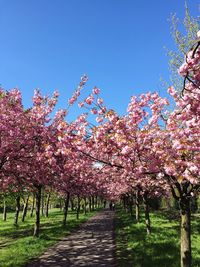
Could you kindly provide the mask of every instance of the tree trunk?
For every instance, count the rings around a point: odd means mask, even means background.
[[[126,210],[126,202],[125,197],[124,195],[122,199],[123,205],[124,210]]]
[[[92,211],[94,211],[94,196],[92,196]]]
[[[59,203],[60,209],[61,212],[62,210],[62,200],[61,198],[59,202],[61,203]]]
[[[145,212],[145,216],[146,230],[148,235],[151,234],[151,224],[149,212],[149,205],[147,195],[147,193],[145,193],[143,197]]]
[[[91,197],[89,197],[89,212],[93,211],[92,210],[91,201]]]
[[[190,203],[190,199],[185,198],[187,197],[182,197],[179,202],[180,207],[181,223],[181,267],[191,267],[191,220]]]
[[[27,196],[27,197],[24,204],[22,216],[22,222],[24,222],[27,212],[28,206],[29,196]]]
[[[139,193],[137,189],[136,193],[135,202],[135,211],[136,221],[138,224],[140,220],[140,216],[139,203]]]
[[[70,198],[71,210],[72,211],[74,211],[74,203],[73,198]]]
[[[129,212],[128,205],[128,199],[126,195],[124,198],[124,202],[125,212],[129,213],[127,212]]]
[[[7,210],[6,201],[4,197],[3,208],[3,221],[6,221],[7,219]]]
[[[76,215],[77,221],[79,219],[80,207],[80,198],[78,197],[77,211]]]
[[[35,195],[33,193],[33,202],[31,207],[30,216],[31,218],[33,216],[33,212],[35,207]]]
[[[65,227],[66,226],[68,211],[69,203],[70,195],[68,191],[66,197],[64,200],[64,211],[63,226]]]
[[[49,213],[49,208],[50,198],[50,194],[49,192],[47,196],[46,205],[45,216],[48,217]]]
[[[35,212],[36,216],[35,221],[34,232],[33,236],[37,237],[39,236],[40,226],[40,214],[41,198],[41,186],[39,186],[37,187],[36,196],[36,203]]]
[[[42,190],[41,193],[41,215],[44,216],[44,190]]]
[[[131,195],[129,198],[129,208],[131,217],[133,217],[133,200]]]
[[[86,216],[87,212],[87,198],[85,196],[84,201],[84,213]]]
[[[98,202],[98,198],[99,197],[95,196],[95,207],[97,210],[98,205],[97,202]]]
[[[14,221],[14,225],[17,226],[18,225],[18,221],[20,209],[20,198],[19,194],[16,198],[16,207]]]

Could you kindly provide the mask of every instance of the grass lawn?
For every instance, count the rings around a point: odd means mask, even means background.
[[[75,212],[69,212],[66,229],[62,227],[63,212],[58,209],[53,209],[49,211],[49,218],[41,217],[41,233],[39,238],[32,237],[33,232],[34,218],[30,218],[28,215],[24,223],[21,222],[21,216],[19,219],[19,226],[17,227],[13,226],[14,213],[8,213],[7,217],[9,217],[5,223],[0,217],[0,267],[13,267],[24,266],[31,258],[36,257],[40,255],[50,246],[54,244],[59,241],[62,237],[68,234],[82,223],[92,216],[95,212],[88,213],[85,217],[81,212],[80,218],[77,222]]]
[[[144,216],[141,217],[141,223],[136,224],[129,214],[125,213],[121,207],[117,207],[116,214],[116,219],[115,223],[116,229],[115,236],[116,234],[117,256],[119,267],[165,267],[180,267],[179,236],[179,217],[175,215],[176,219],[172,219],[173,216],[167,212],[158,212],[151,213],[152,229],[152,234],[147,237],[144,222]],[[192,254],[193,260],[192,267],[200,267],[200,216],[194,215],[192,219]]]

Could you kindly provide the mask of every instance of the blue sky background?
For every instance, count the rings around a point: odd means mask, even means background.
[[[83,94],[85,97],[96,84],[102,91],[102,95],[109,107],[115,109],[120,113],[124,113],[131,95],[158,90],[162,95],[166,95],[165,91],[160,85],[160,76],[169,79],[168,60],[164,47],[174,48],[174,44],[170,34],[170,24],[169,19],[171,13],[176,13],[180,19],[184,19],[184,0],[61,0],[0,0],[0,83],[7,91],[14,87],[19,87],[23,94],[23,100],[25,107],[30,106],[34,88],[40,88],[43,94],[50,94],[56,89],[60,91],[59,108],[67,107],[67,100],[78,84],[82,74],[86,73],[90,78]],[[187,0],[192,15],[196,17],[199,15],[199,0]],[[69,115],[69,119],[75,118],[77,113],[74,107]]]

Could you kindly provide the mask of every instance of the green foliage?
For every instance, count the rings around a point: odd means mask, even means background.
[[[13,226],[14,213],[8,213],[8,219],[6,223],[0,219],[0,234],[1,238],[0,243],[0,267],[12,267],[24,266],[27,262],[36,257],[40,255],[50,246],[54,244],[60,240],[64,236],[70,233],[70,231],[78,227],[81,223],[85,221],[95,213],[93,212],[86,215],[80,213],[80,218],[77,222],[75,213],[69,212],[66,228],[62,227],[63,212],[56,209],[54,209],[49,211],[49,218],[41,217],[41,234],[39,238],[32,237],[33,231],[34,218],[27,217],[26,221],[23,223],[21,222],[17,228]]]
[[[190,15],[190,13],[189,9],[187,5],[185,5],[185,17],[182,24],[182,28],[180,27],[179,22],[180,22],[176,15],[177,14],[173,14],[170,19],[171,23],[171,34],[174,40],[177,49],[175,50],[176,51],[167,49],[167,55],[168,55],[170,59],[169,61],[169,65],[171,73],[171,79],[172,85],[177,89],[175,90],[181,91],[183,86],[183,78],[178,74],[177,69],[182,65],[185,54],[190,50],[194,43],[197,38],[197,33],[199,29],[199,26],[200,22],[199,17],[195,18]]]
[[[3,203],[4,199],[6,200],[6,204],[8,212],[9,211],[13,211],[15,210],[16,202],[15,204],[15,199],[17,195],[17,193],[13,192],[10,192],[6,193],[1,193],[0,196],[0,212],[4,211],[3,210]]]
[[[131,266],[138,267],[175,267],[180,266],[179,237],[179,215],[177,211],[170,212],[158,211],[150,214],[152,222],[152,234],[147,236],[144,221],[144,214],[141,218],[141,223],[136,224],[132,217],[121,209],[121,207],[117,207],[117,216],[115,224],[116,226],[117,259],[119,263],[119,267]],[[193,262],[193,267],[199,267],[200,265],[200,215],[194,215],[192,223],[192,240]]]

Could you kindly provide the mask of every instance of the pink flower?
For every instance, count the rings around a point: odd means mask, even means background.
[[[171,96],[175,96],[176,94],[176,90],[175,92],[174,86],[173,88],[172,86],[168,88],[168,92]]]
[[[91,113],[93,114],[97,114],[97,112],[96,108],[92,108],[94,109],[91,109]]]
[[[103,99],[102,98],[98,98],[97,101],[98,104],[101,105],[103,104]]]
[[[83,102],[79,102],[78,104],[79,108],[81,108],[85,105],[84,104]]]
[[[81,78],[81,82],[86,83],[88,80],[88,78],[86,74],[84,74]]]
[[[68,102],[71,106],[76,100],[76,98],[72,97],[68,100]]]
[[[98,123],[102,122],[103,121],[103,117],[97,117],[96,120]]]
[[[124,155],[126,155],[131,152],[131,148],[129,146],[125,146],[124,148],[123,146],[121,153]]]
[[[99,94],[100,93],[100,89],[96,87],[94,87],[93,92],[95,94]]]
[[[179,75],[183,76],[184,78],[187,74],[188,70],[188,66],[186,62],[184,62],[180,67],[178,71]]]
[[[59,92],[57,91],[54,92],[54,97],[58,97],[59,96]]]
[[[85,100],[85,102],[89,105],[91,105],[94,99],[93,95],[88,96]]]

